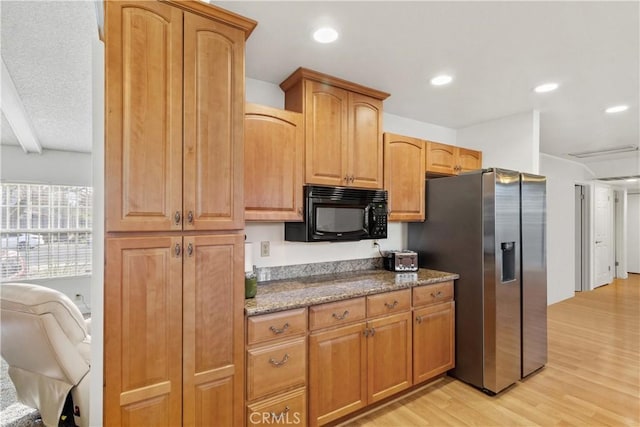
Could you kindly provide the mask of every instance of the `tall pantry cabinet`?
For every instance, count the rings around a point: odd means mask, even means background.
[[[257,23],[200,1],[109,1],[105,1],[106,89],[106,204],[104,390],[104,426],[168,425],[241,425],[243,421],[243,230],[244,226],[243,173],[244,59],[245,40]]]

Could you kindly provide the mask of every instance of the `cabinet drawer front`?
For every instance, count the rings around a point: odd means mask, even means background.
[[[283,391],[296,386],[304,386],[306,379],[306,338],[261,348],[249,350],[247,360],[247,400],[254,400],[276,392]]]
[[[311,330],[315,330],[328,327],[344,325],[360,320],[365,319],[366,315],[366,310],[365,297],[357,298],[314,306],[310,307],[309,321]]]
[[[306,391],[304,388],[299,390],[255,403],[247,406],[247,425],[251,426],[266,425],[286,425],[307,426],[306,403]]]
[[[410,309],[411,303],[411,289],[403,289],[403,290],[374,295],[367,297],[367,316],[370,317],[400,312]]]
[[[413,306],[421,306],[453,300],[453,281],[449,281],[436,284],[417,287],[413,288]]]
[[[247,341],[248,345],[280,339],[298,335],[304,335],[307,328],[307,323],[306,308],[290,310],[258,316],[248,317],[247,322]]]

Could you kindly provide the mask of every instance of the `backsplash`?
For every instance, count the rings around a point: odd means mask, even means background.
[[[379,269],[383,268],[382,257],[368,258],[325,262],[269,267],[256,267],[256,272],[259,283],[264,281],[288,279],[298,277],[303,277],[324,274]]]

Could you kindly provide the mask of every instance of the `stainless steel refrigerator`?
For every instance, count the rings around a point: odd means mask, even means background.
[[[425,222],[408,224],[408,248],[417,252],[420,266],[459,273],[460,277],[455,284],[456,338],[456,366],[449,374],[490,393],[498,393],[518,380],[543,366],[547,361],[546,310],[546,202],[546,181],[543,177],[500,169],[488,169],[448,178],[428,179],[426,187],[427,218]]]

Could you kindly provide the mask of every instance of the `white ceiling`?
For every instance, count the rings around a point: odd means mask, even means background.
[[[384,106],[386,112],[447,127],[458,128],[538,108],[541,118],[541,152],[567,158],[566,153],[639,143],[640,37],[639,2],[476,2],[383,1],[215,2],[220,6],[259,21],[247,44],[246,76],[278,84],[300,65],[391,93]],[[1,1],[1,53],[44,148],[90,152],[91,142],[91,40],[97,38],[94,5],[88,1]],[[321,45],[312,41],[310,34],[318,25],[330,23],[341,33],[335,44]],[[442,72],[452,74],[456,80],[446,87],[432,87],[427,80]],[[532,87],[551,80],[561,85],[555,93],[533,94]],[[618,115],[605,115],[604,107],[627,103],[631,109]],[[3,118],[2,144],[12,141]],[[634,156],[630,153],[612,158]]]

